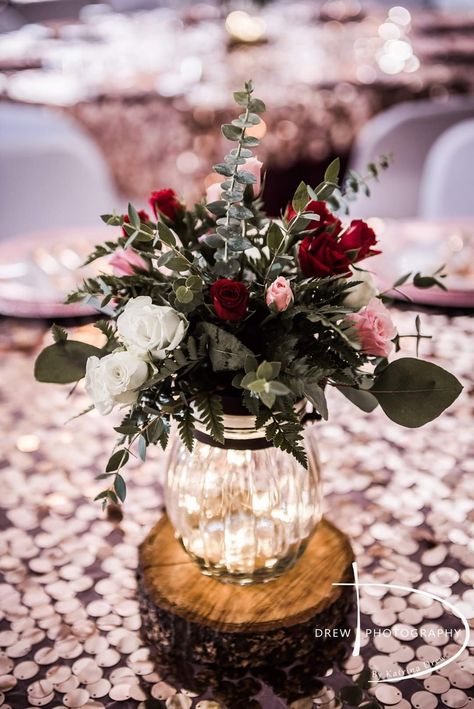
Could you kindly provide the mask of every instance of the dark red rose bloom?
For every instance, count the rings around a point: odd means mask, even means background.
[[[157,219],[161,216],[164,216],[171,221],[175,221],[176,217],[183,211],[183,207],[176,194],[173,189],[165,189],[152,192],[149,199],[149,203]]]
[[[150,221],[150,217],[149,216],[145,210],[139,210],[138,213],[141,222],[146,222]],[[130,224],[130,220],[128,214],[125,214],[122,216],[124,223]],[[123,228],[122,226],[122,231],[124,236],[127,236],[127,234]]]
[[[334,215],[329,210],[325,201],[310,201],[304,211],[306,212],[318,214],[320,218],[319,221],[314,220],[308,223],[306,230],[317,231],[327,231],[336,236],[341,231],[341,221]],[[291,204],[289,204],[286,210],[285,215],[287,221],[288,221],[297,215]]]
[[[340,246],[346,252],[355,252],[350,254],[351,258],[351,262],[357,262],[367,257],[379,254],[381,252],[370,248],[377,243],[374,231],[362,220],[353,220],[347,230],[342,236],[340,240]]]
[[[223,278],[213,283],[210,289],[210,294],[212,298],[215,311],[217,315],[220,319],[231,321],[236,321],[242,319],[247,311],[249,295],[247,288],[243,283]]]
[[[338,242],[334,235],[327,232],[323,232],[315,235],[308,235],[301,241],[298,254],[301,271],[305,277],[324,277],[337,274],[350,274],[349,266],[350,261],[345,251]]]

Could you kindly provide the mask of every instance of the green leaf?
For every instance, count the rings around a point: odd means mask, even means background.
[[[203,328],[209,337],[209,354],[214,372],[227,371],[225,370],[234,371],[243,368],[248,355],[252,356],[254,354],[236,337],[222,328],[210,323],[203,323]]]
[[[121,502],[124,502],[126,495],[126,484],[124,478],[120,474],[116,474],[114,481],[114,489],[117,496]]]
[[[260,143],[260,140],[252,136],[245,136],[242,140],[242,145],[249,148],[253,147],[257,147]]]
[[[392,287],[396,288],[402,285],[408,280],[411,275],[411,272],[409,272],[403,275],[395,281]]]
[[[210,395],[206,393],[199,396],[195,403],[200,416],[200,420],[205,426],[210,435],[219,443],[224,444],[224,434],[223,415],[222,402],[220,396]]]
[[[252,248],[252,243],[247,238],[242,235],[237,236],[229,238],[227,241],[228,248],[232,251],[237,252],[241,252],[246,250]]]
[[[124,449],[120,449],[113,454],[110,458],[106,466],[105,471],[106,473],[118,470],[124,466],[128,462],[129,458],[129,454],[128,450]]]
[[[179,286],[176,292],[176,296],[178,300],[182,303],[188,303],[192,302],[194,296],[192,290],[184,286]]]
[[[228,164],[224,163],[218,163],[213,166],[213,170],[217,173],[227,177],[231,177],[233,173],[233,172],[231,168]]]
[[[281,382],[273,380],[269,382],[269,391],[273,394],[277,396],[285,396],[290,393],[290,389],[286,385]]]
[[[140,435],[138,439],[137,450],[139,456],[141,460],[145,462],[146,458],[147,448],[147,441],[145,436],[144,435]]]
[[[274,222],[272,222],[269,228],[267,233],[266,242],[268,247],[272,253],[278,253],[280,250],[283,243],[284,243],[285,237],[278,225]]]
[[[299,185],[293,196],[292,204],[294,211],[298,213],[303,211],[305,207],[309,201],[308,190],[306,184],[301,181]]]
[[[249,94],[245,91],[237,91],[233,93],[233,95],[234,101],[239,105],[243,106],[247,106],[249,101]]]
[[[128,424],[124,424],[113,428],[115,431],[120,434],[127,435],[132,435],[138,432],[139,430],[137,426],[136,425]]]
[[[221,131],[224,136],[228,139],[234,141],[239,140],[242,134],[242,129],[238,127],[231,124],[223,124],[221,127]]]
[[[427,289],[436,286],[440,288],[445,291],[447,290],[446,286],[440,281],[432,276],[423,276],[419,273],[416,273],[413,279],[413,285],[420,289]]]
[[[158,230],[159,237],[163,243],[171,247],[175,247],[177,242],[176,243],[176,238],[173,232],[167,225],[160,221],[157,226]]]
[[[130,222],[130,223],[137,231],[140,227],[140,223],[141,224],[140,218],[134,206],[130,203],[128,205],[128,215]]]
[[[94,356],[100,357],[104,356],[107,352],[89,344],[72,340],[62,340],[47,347],[41,352],[36,360],[34,370],[34,375],[37,381],[50,383],[65,384],[76,382],[85,376],[86,364],[89,357]]]
[[[53,324],[51,329],[53,338],[56,344],[57,343],[58,343],[66,341],[68,337],[68,334],[63,328],[56,324]]]
[[[194,426],[195,420],[190,408],[188,406],[183,412],[180,418],[176,417],[179,435],[186,448],[191,452],[193,451],[194,443]]]
[[[250,219],[254,216],[252,211],[241,205],[234,204],[230,206],[228,211],[229,215],[234,218],[239,220]]]
[[[340,167],[340,159],[336,157],[330,164],[327,168],[324,175],[324,181],[330,183],[337,184],[339,175]]]
[[[304,394],[318,413],[322,416],[324,420],[328,420],[328,409],[325,394],[323,389],[315,380],[304,380]]]
[[[272,378],[273,374],[273,369],[270,363],[264,360],[258,367],[256,373],[257,377],[268,381]]]
[[[262,113],[266,111],[266,107],[264,102],[261,100],[257,98],[252,98],[250,101],[248,106],[249,110],[255,113]]]
[[[346,398],[363,411],[367,413],[371,412],[378,406],[378,402],[374,395],[369,391],[352,387],[340,386],[342,387],[336,387]]]
[[[456,400],[463,388],[455,376],[435,364],[412,358],[401,358],[391,363],[376,377],[375,382],[370,392],[377,399],[387,416],[396,423],[408,427],[413,428],[421,426],[437,417]]]
[[[206,204],[206,208],[213,214],[217,216],[221,216],[225,214],[226,206],[226,202],[223,200],[219,200]]]
[[[248,185],[249,184],[253,184],[257,182],[256,178],[253,174],[249,172],[244,170],[239,170],[235,175],[235,180],[239,183]]]

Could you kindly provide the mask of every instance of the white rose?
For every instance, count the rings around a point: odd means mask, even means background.
[[[344,305],[352,307],[361,308],[367,305],[370,300],[379,293],[372,275],[367,271],[362,271],[356,270],[350,280],[355,282],[359,280],[359,283],[351,288],[344,300]]]
[[[148,365],[129,352],[119,351],[100,358],[94,356],[89,358],[86,365],[85,388],[92,400],[96,409],[103,415],[110,413],[116,404],[131,404],[136,400],[138,388],[144,383],[148,375]]]
[[[129,350],[133,351],[139,356],[144,356],[148,353],[158,359],[164,359],[167,352],[176,348],[183,339],[187,326],[187,321],[185,317],[169,306],[155,306],[149,296],[140,296],[129,301],[124,310],[117,320],[118,332]]]

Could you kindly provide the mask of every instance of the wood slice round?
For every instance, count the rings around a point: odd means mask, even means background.
[[[303,555],[290,570],[274,581],[247,586],[227,584],[203,575],[175,537],[173,528],[165,514],[141,544],[139,554],[138,593],[142,618],[142,631],[147,643],[161,655],[180,656],[190,661],[241,666],[252,656],[252,663],[300,658],[322,643],[315,635],[315,628],[332,629],[344,621],[353,596],[351,588],[332,584],[351,580],[352,549],[346,535],[325,519],[320,522]]]

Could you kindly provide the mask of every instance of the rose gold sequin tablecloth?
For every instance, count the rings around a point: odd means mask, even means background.
[[[257,675],[250,664],[248,676],[216,676],[206,669],[200,676],[211,688],[197,695],[185,680],[175,678],[175,668],[156,669],[139,637],[140,621],[135,594],[137,545],[161,513],[162,455],[157,451],[146,465],[137,465],[128,471],[129,492],[123,521],[107,521],[97,504],[90,501],[101,487],[94,477],[102,470],[112,443],[111,420],[93,414],[65,424],[72,412],[80,412],[87,402],[80,392],[68,401],[64,389],[36,384],[32,378],[33,353],[24,350],[27,340],[15,334],[15,342],[24,349],[6,351],[4,335],[0,363],[1,448],[0,481],[1,496],[0,569],[0,706],[20,709],[33,706],[103,708],[152,706],[174,708],[265,707],[269,709],[322,707],[329,709],[339,706],[334,693],[365,666],[383,673],[393,668],[414,672],[417,664],[454,655],[465,638],[456,619],[445,614],[440,604],[409,592],[380,588],[361,588],[362,636],[362,657],[341,657],[322,679],[315,676],[316,659],[298,670],[274,667]],[[398,429],[377,412],[368,418],[335,393],[331,398],[331,420],[317,429],[323,466],[327,515],[352,538],[361,580],[400,585],[430,592],[455,604],[474,624],[473,484],[473,407],[474,363],[473,350],[474,320],[466,316],[451,318],[432,314],[423,316],[424,332],[434,336],[424,347],[439,362],[449,366],[466,386],[458,401],[442,418],[420,430]],[[424,678],[405,678],[397,684],[372,684],[374,694],[384,707],[425,709],[467,707],[472,694],[474,659],[472,638],[469,646],[456,661]],[[396,311],[395,316],[401,332],[412,333],[414,313]]]

